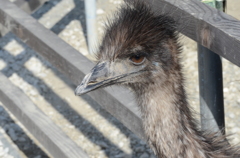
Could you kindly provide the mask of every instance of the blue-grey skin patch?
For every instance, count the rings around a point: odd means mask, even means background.
[[[153,60],[152,64],[158,67],[159,65],[159,63],[158,62],[154,62]]]

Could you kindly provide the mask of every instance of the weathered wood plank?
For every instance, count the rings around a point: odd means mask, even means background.
[[[46,2],[49,0],[16,0],[14,3],[20,8],[29,14],[33,12]]]
[[[162,14],[166,14],[170,16],[178,22],[178,30],[187,36],[211,50],[216,53],[227,59],[236,65],[240,66],[240,22],[234,18],[216,9],[206,5],[199,1],[195,0],[143,0],[146,2],[152,7],[156,15]],[[127,1],[132,1],[130,0],[124,0]]]
[[[29,0],[31,1],[27,0],[17,0],[13,2],[15,3],[13,4],[17,4],[16,5],[27,13],[30,14],[40,7],[46,2],[49,0]],[[1,30],[0,34],[0,38],[8,33],[8,30],[2,26],[0,23],[0,30]]]
[[[6,0],[0,0],[0,22],[6,27],[17,35],[21,39],[55,66],[63,73],[74,83],[78,85],[85,75],[90,71],[94,64],[81,54],[62,40],[56,35],[47,29],[45,28],[34,19]],[[88,94],[94,99],[101,105],[109,112],[137,135],[142,138],[144,137],[141,119],[135,104],[131,95],[128,90],[124,90],[114,87],[116,88],[111,88],[101,89],[94,92]]]
[[[224,107],[223,86],[222,63],[221,57],[217,54],[199,44],[198,45],[198,65],[199,83],[200,105],[201,127],[204,131],[206,131],[210,129],[215,132],[218,132],[220,129],[224,135],[225,131]],[[205,3],[208,5],[212,7],[218,8],[223,10],[223,2],[221,1],[216,2],[216,7],[215,5],[215,1],[212,2],[214,3]]]
[[[34,105],[31,101],[20,89],[15,86],[0,72],[0,100],[14,115],[30,132],[45,148],[53,157],[60,158],[86,158],[88,157],[83,150],[79,147],[69,138],[62,132],[60,128],[55,125],[41,110]]]

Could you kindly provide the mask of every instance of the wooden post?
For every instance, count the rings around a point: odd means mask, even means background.
[[[225,133],[223,129],[225,125],[224,114],[223,88],[222,66],[222,62],[220,56],[208,49],[199,44],[198,45],[198,58],[199,74],[199,78],[200,100],[200,104],[201,122],[201,126],[203,130],[210,130],[214,132],[216,132],[222,129],[223,133]],[[221,9],[223,8],[219,0],[217,4],[216,1],[206,1],[202,0],[202,2],[203,2],[215,8],[216,8],[216,4]]]

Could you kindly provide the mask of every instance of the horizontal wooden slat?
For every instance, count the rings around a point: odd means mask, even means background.
[[[240,66],[240,21],[237,20],[229,15],[209,6],[199,1],[195,0],[144,0],[153,9],[156,15],[162,14],[166,14],[170,16],[178,22],[178,30],[187,36],[206,47],[235,64]],[[124,0],[127,1],[133,1],[131,0]]]
[[[23,10],[29,14],[33,12],[46,2],[49,0],[16,0],[14,3]]]
[[[0,100],[28,130],[45,148],[53,157],[60,158],[86,158],[88,157],[83,150],[79,147],[69,138],[54,124],[49,117],[48,117],[38,108],[32,102],[20,89],[15,86],[0,72]]]
[[[15,4],[24,11],[29,14],[31,14],[33,12],[47,1],[49,0],[29,0],[31,1],[27,0],[17,0],[13,2],[15,3],[13,4]],[[8,33],[8,30],[3,27],[1,23],[0,25],[0,38]]]
[[[56,35],[44,27],[40,24],[33,18],[6,0],[0,0],[0,22],[6,27],[17,35],[21,39],[51,63],[55,66],[63,73],[68,77],[69,77],[71,81],[77,85],[83,78],[91,69],[95,65],[80,53],[66,43],[62,40]],[[141,138],[144,138],[142,124],[138,110],[136,109],[136,105],[130,92],[124,89],[119,90],[116,86],[115,88],[111,88],[101,89],[94,92],[88,94],[94,99],[115,117],[123,123],[127,127],[131,130],[137,135]]]

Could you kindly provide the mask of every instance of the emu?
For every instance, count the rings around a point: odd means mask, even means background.
[[[188,103],[186,97],[180,56],[181,52],[181,47],[178,41],[178,33],[176,30],[176,22],[166,15],[161,15],[155,16],[149,7],[143,2],[134,1],[134,3],[123,5],[117,13],[114,20],[109,21],[106,32],[101,44],[97,55],[98,63],[84,79],[80,85],[75,90],[75,95],[81,95],[96,89],[116,84],[128,87],[133,91],[141,112],[144,129],[146,135],[150,146],[158,158],[240,158],[240,153],[238,147],[233,147],[226,141],[226,137],[216,133],[212,133],[205,131],[201,131],[198,127]]]

